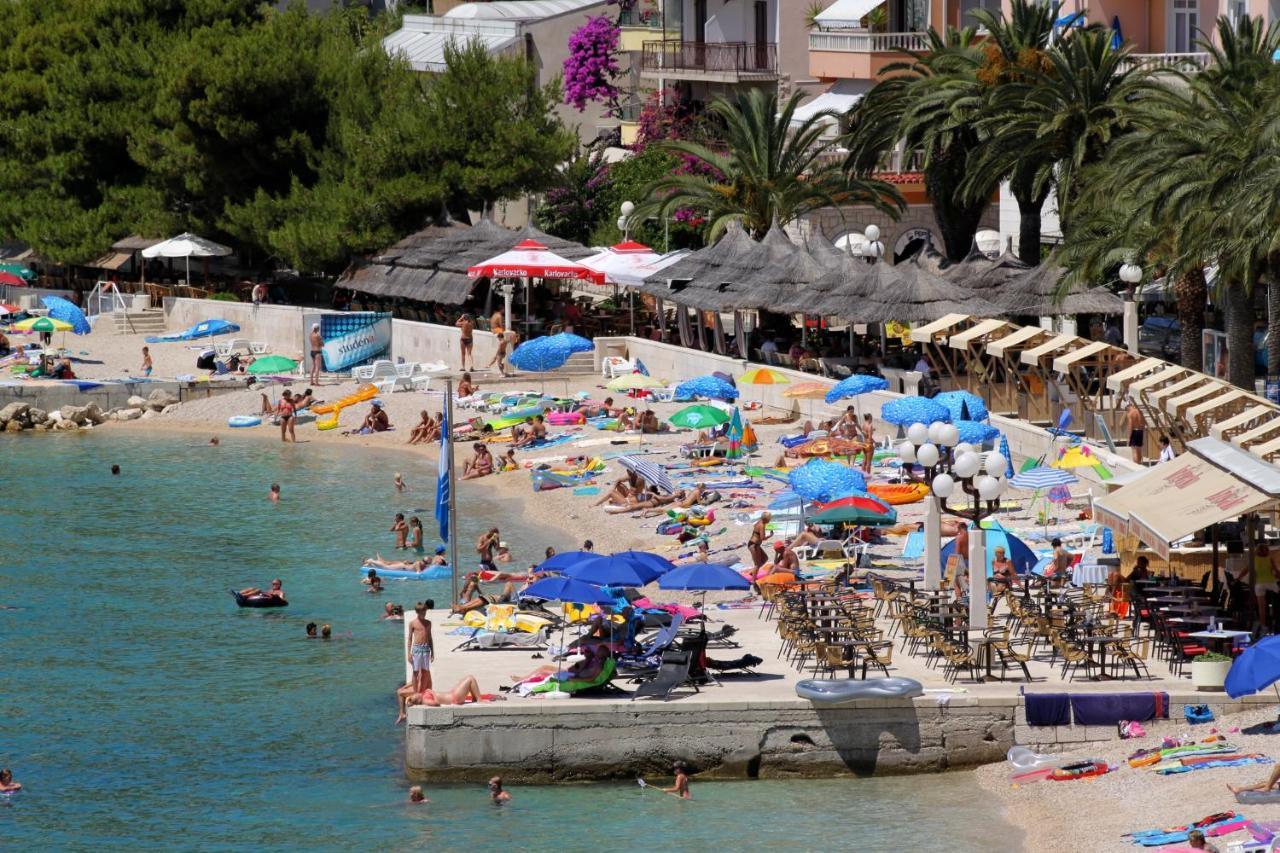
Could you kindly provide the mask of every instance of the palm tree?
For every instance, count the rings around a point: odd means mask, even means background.
[[[1019,209],[1018,257],[1030,265],[1039,264],[1041,254],[1041,213],[1052,184],[1036,180],[1047,165],[1028,156],[1027,124],[1008,121],[1009,104],[1025,99],[1027,86],[1042,78],[1049,65],[1046,53],[1061,6],[1057,1],[1050,4],[1013,0],[1009,18],[985,9],[973,10],[972,17],[989,33],[982,45],[984,55],[976,77],[984,92],[984,100],[977,122],[984,143],[972,152],[964,192],[970,194],[987,192],[994,176],[1007,177]]]
[[[774,222],[785,225],[813,210],[865,203],[896,217],[905,206],[893,186],[874,178],[846,175],[831,156],[836,140],[826,137],[827,123],[839,117],[834,111],[824,111],[792,124],[801,95],[792,95],[780,109],[776,92],[754,89],[731,100],[716,97],[708,111],[721,125],[722,146],[683,140],[668,140],[658,144],[693,167],[687,173],[664,176],[646,189],[647,200],[639,206],[636,216],[664,216],[678,209],[694,209],[706,215],[708,243],[716,238],[731,222],[739,222],[754,238],[761,238]]]
[[[971,192],[960,192],[966,182],[970,155],[982,143],[972,119],[983,102],[977,75],[984,53],[976,43],[974,28],[949,29],[944,36],[930,29],[925,51],[903,51],[908,60],[885,67],[882,79],[867,93],[852,113],[852,127],[845,141],[850,152],[845,165],[850,175],[867,176],[882,168],[883,161],[899,144],[922,154],[925,186],[948,258],[959,261],[968,254],[983,214],[998,183],[998,177]]]
[[[985,169],[1011,174],[1021,186],[1018,191],[1033,201],[1056,185],[1060,215],[1066,223],[1079,192],[1081,171],[1102,159],[1112,141],[1127,129],[1132,105],[1151,84],[1147,76],[1133,73],[1125,62],[1126,49],[1113,49],[1111,32],[1093,27],[1070,35],[1041,54],[1041,61],[1021,66],[1019,78],[995,90],[982,122],[983,131],[995,141],[984,149],[979,161]]]

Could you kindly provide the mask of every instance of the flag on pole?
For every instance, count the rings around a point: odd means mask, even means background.
[[[447,543],[449,539],[449,509],[451,498],[450,483],[451,445],[449,417],[447,407],[442,414],[441,437],[441,447],[438,466],[438,479],[435,515],[438,522],[441,540]]]

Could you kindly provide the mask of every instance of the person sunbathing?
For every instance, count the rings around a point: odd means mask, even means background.
[[[593,506],[599,506],[606,503],[621,504],[626,502],[635,492],[639,485],[638,477],[632,472],[628,472],[627,476],[616,481],[610,491],[602,496]]]
[[[1259,782],[1251,785],[1235,786],[1227,784],[1228,790],[1233,794],[1249,791],[1268,792],[1280,785],[1280,765],[1276,765],[1265,782]]]
[[[465,480],[478,478],[492,474],[494,466],[493,459],[486,446],[482,443],[476,443],[473,447],[474,454],[472,458],[465,461],[461,479]]]
[[[426,410],[420,411],[420,420],[418,424],[413,427],[407,444],[414,444],[425,443],[432,440],[431,435],[434,426],[432,418]]]
[[[472,383],[471,373],[463,373],[456,390],[456,396],[459,398],[470,397],[476,394],[479,390],[480,385]]]
[[[536,430],[533,417],[529,416],[524,419],[523,425],[517,424],[512,426],[513,447],[518,448],[523,448],[534,442],[536,438]]]
[[[629,431],[637,428],[637,424],[635,415],[632,409],[628,408],[623,410],[618,413],[616,427],[617,431]]]
[[[413,684],[407,684],[397,690],[399,714],[395,722],[398,724],[406,719],[407,708],[420,705],[430,707],[438,707],[446,705],[460,705],[478,702],[488,702],[497,701],[499,696],[481,693],[476,678],[471,675],[466,675],[448,692],[437,693],[430,688],[417,692]]]
[[[294,405],[295,411],[300,411],[309,407],[318,402],[314,396],[313,389],[307,387],[302,394],[294,397]]]
[[[549,679],[557,680],[562,682],[572,680],[590,681],[599,676],[611,654],[609,647],[604,642],[593,645],[578,646],[578,651],[582,656],[580,660],[566,668],[543,664],[524,676],[511,675],[511,681],[516,684],[533,681],[540,682]]]
[[[816,525],[808,524],[805,529],[791,541],[790,546],[793,550],[802,547],[815,545],[824,540],[818,533]]]
[[[649,434],[653,434],[665,431],[664,425],[660,423],[656,414],[651,409],[647,409],[638,417],[637,426],[642,433]]]
[[[773,571],[794,574],[798,573],[800,566],[799,559],[792,547],[788,547],[782,542],[775,542],[773,546],[775,559],[774,557]]]
[[[269,590],[265,590],[255,587],[246,588],[239,591],[239,595],[246,598],[253,598],[257,597],[268,598],[276,598],[282,601],[286,601],[285,595],[282,586],[282,580],[276,579],[271,582]]]
[[[362,564],[366,567],[422,572],[430,564],[427,559],[405,560],[388,560],[381,558],[379,553],[375,553],[375,558],[366,558]]]
[[[576,411],[582,414],[586,417],[606,417],[617,416],[621,411],[613,406],[613,397],[608,397],[601,403],[595,403],[590,401],[586,401],[578,407]]]

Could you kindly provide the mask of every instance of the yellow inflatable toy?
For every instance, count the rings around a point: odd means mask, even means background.
[[[311,407],[311,411],[320,414],[333,414],[330,418],[316,420],[315,425],[318,430],[328,430],[336,428],[339,424],[340,413],[343,408],[373,399],[377,393],[376,386],[369,384],[361,387],[353,394],[335,401],[321,404]]]

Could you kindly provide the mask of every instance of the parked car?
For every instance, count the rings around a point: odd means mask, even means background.
[[[1175,318],[1165,315],[1154,315],[1146,317],[1139,328],[1138,345],[1139,352],[1144,355],[1161,358],[1176,363],[1180,357],[1181,335],[1180,325]]]

